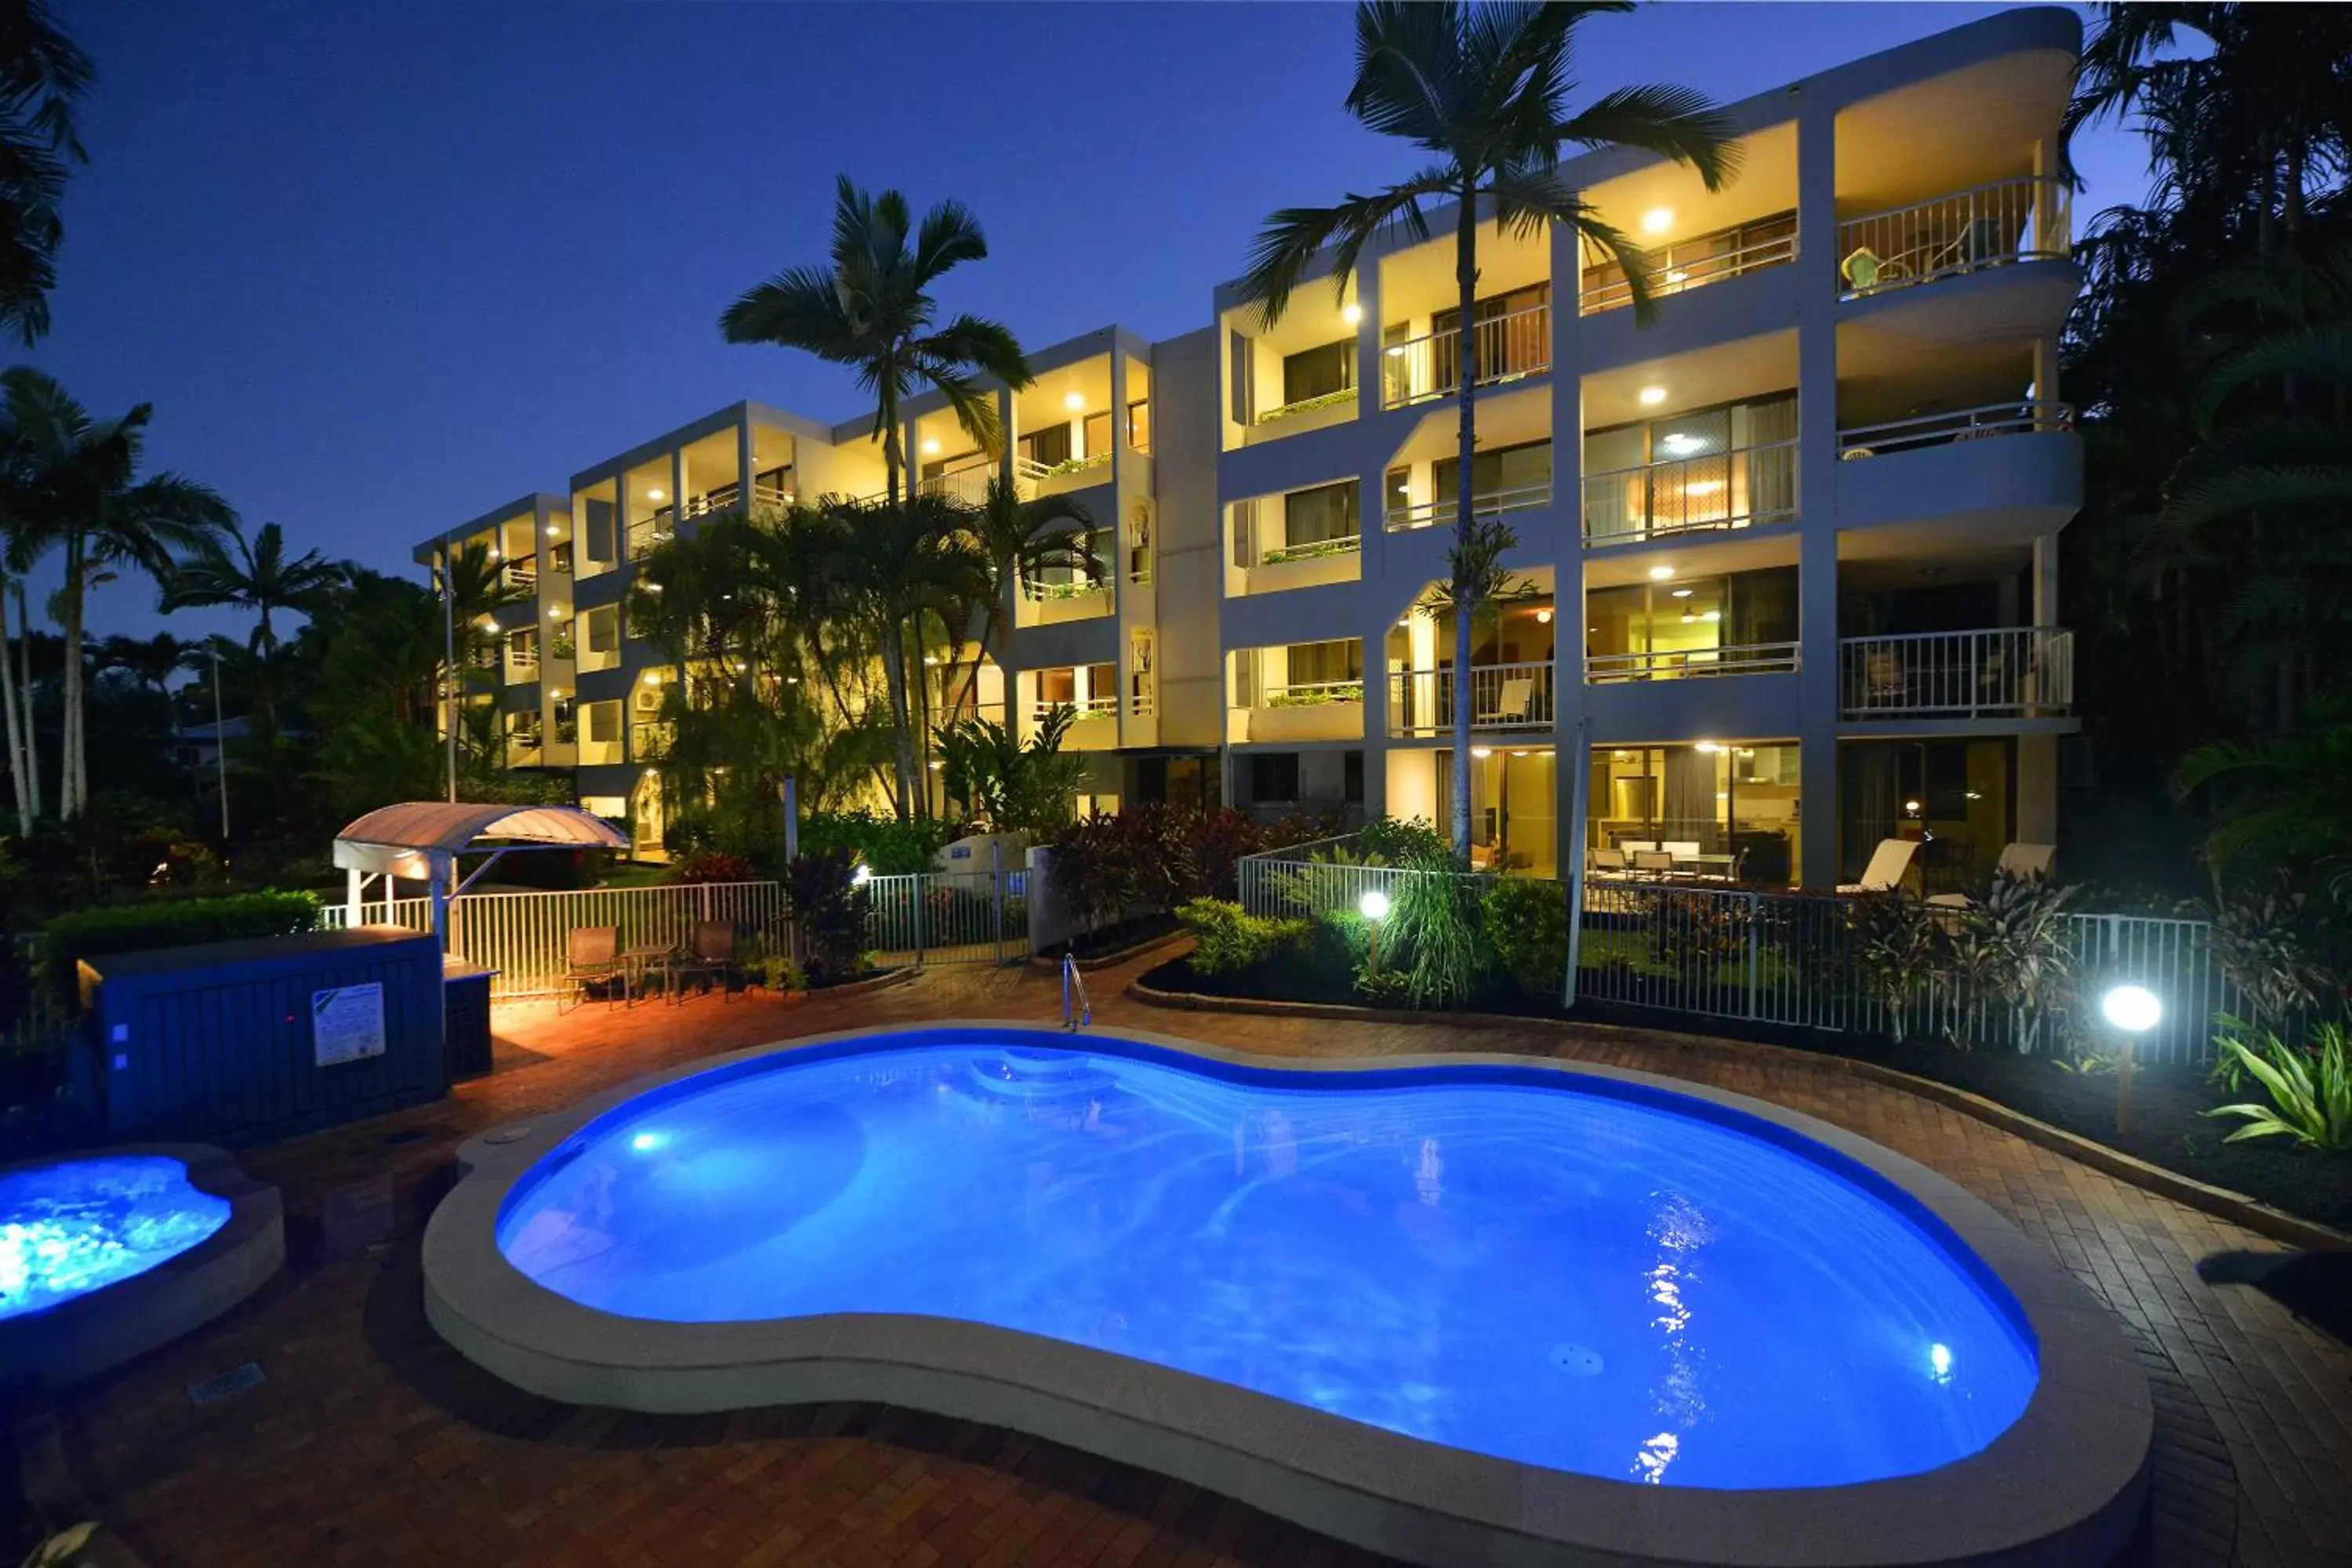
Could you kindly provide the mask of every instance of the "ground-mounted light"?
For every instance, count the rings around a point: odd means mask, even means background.
[[[2102,998],[2102,1015],[2109,1025],[2130,1035],[2143,1034],[2159,1023],[2162,1014],[2161,1001],[2152,993],[2138,984],[2124,984],[2111,987]]]
[[[862,887],[870,882],[873,874],[869,866],[860,862],[854,869],[851,879],[853,885]]]
[[[1385,892],[1376,888],[1362,892],[1358,901],[1359,911],[1366,920],[1376,922],[1385,919],[1391,911],[1391,900]]]

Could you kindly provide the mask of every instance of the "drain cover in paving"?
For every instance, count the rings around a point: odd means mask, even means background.
[[[187,1394],[193,1405],[200,1408],[263,1384],[267,1377],[257,1362],[247,1362],[207,1379],[187,1385]]]

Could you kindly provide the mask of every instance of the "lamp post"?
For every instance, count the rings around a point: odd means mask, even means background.
[[[2116,1130],[2119,1134],[2126,1131],[2129,1090],[2135,1065],[2137,1039],[2159,1022],[2163,1014],[2160,1000],[2146,988],[2135,984],[2120,984],[2109,988],[2102,998],[2101,1010],[2106,1023],[2117,1032],[2122,1045],[2116,1067],[2117,1083]]]
[[[1390,912],[1391,903],[1389,897],[1383,890],[1376,888],[1363,891],[1358,901],[1359,911],[1368,923],[1368,973],[1377,974],[1379,964],[1379,925]]]

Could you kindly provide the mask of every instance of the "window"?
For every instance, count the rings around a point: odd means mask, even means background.
[[[1337,682],[1360,681],[1362,676],[1361,640],[1357,637],[1293,645],[1287,647],[1287,683],[1296,686]]]
[[[1718,576],[1640,584],[1594,590],[1587,595],[1588,656],[1614,661],[1602,673],[1627,673],[1617,656],[1651,656],[1634,668],[1651,674],[1673,674],[1687,664],[1721,665],[1717,650],[1791,644],[1798,639],[1798,568],[1790,566]]]
[[[1076,672],[1073,667],[1042,669],[1037,672],[1037,700],[1042,705],[1070,704],[1076,700]]]
[[[590,498],[583,501],[584,540],[587,556],[592,562],[611,563],[617,559],[614,524],[614,506],[613,500]]]
[[[1361,805],[1365,797],[1364,753],[1360,751],[1348,751],[1343,755],[1343,798],[1347,803]]]
[[[1289,802],[1299,798],[1299,758],[1296,752],[1254,753],[1250,758],[1250,798],[1253,803]]]
[[[1066,423],[1043,428],[1021,437],[1021,455],[1040,467],[1051,468],[1066,461],[1073,456],[1071,426]]]
[[[1543,369],[1550,363],[1549,320],[1537,312],[1549,302],[1549,285],[1548,281],[1475,301],[1477,377],[1481,384]],[[1450,390],[1459,384],[1459,308],[1433,315],[1436,384],[1439,390]]]
[[[1129,444],[1132,449],[1148,454],[1151,448],[1151,433],[1149,400],[1139,400],[1129,405]]]
[[[1285,356],[1283,363],[1284,405],[1287,405],[1349,390],[1354,386],[1356,342],[1350,338]]]
[[[586,710],[587,739],[591,744],[616,744],[621,741],[622,726],[622,705],[617,701],[602,701],[587,704]]]
[[[1111,416],[1108,410],[1086,416],[1083,427],[1084,440],[1084,455],[1089,458],[1108,454],[1111,447]]]
[[[1286,496],[1285,530],[1287,544],[1294,546],[1356,537],[1359,531],[1358,482],[1348,480],[1292,492]]]
[[[1550,486],[1552,476],[1552,450],[1549,439],[1478,453],[1473,462],[1473,496],[1483,499]],[[1442,509],[1458,499],[1459,458],[1438,459],[1433,472],[1433,497]],[[1391,479],[1392,487],[1402,480]]]

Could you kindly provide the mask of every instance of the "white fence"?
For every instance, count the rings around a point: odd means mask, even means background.
[[[2071,247],[2070,191],[2064,182],[2053,176],[2022,176],[1991,183],[1841,223],[1839,232],[1843,298],[1850,298],[1916,284],[1987,267],[2027,260],[2064,258]]]
[[[2074,696],[2073,637],[2069,629],[2046,626],[1842,639],[1840,647],[1842,715],[1850,718],[1916,715],[1958,717],[2062,715],[2070,710]]]
[[[559,994],[566,988],[569,937],[573,929],[617,927],[622,948],[659,945],[685,948],[700,921],[727,921],[737,929],[741,952],[782,952],[790,938],[783,888],[777,882],[757,881],[572,890],[466,893],[451,900],[448,911],[450,953],[494,970],[493,998],[505,999]],[[362,923],[390,923],[425,931],[431,924],[431,900],[419,898],[363,903]],[[339,930],[347,923],[348,907],[339,901],[321,910],[321,927]]]
[[[1025,959],[1029,952],[1028,872],[1024,868],[961,872],[930,872],[870,877],[864,885],[870,900],[868,942],[883,963],[893,965],[933,963],[1000,963]]]
[[[1486,386],[1548,371],[1551,363],[1549,305],[1535,305],[1500,315],[1481,317],[1475,321],[1475,385]],[[1383,407],[1391,408],[1456,393],[1460,379],[1460,333],[1458,326],[1385,346],[1383,353]]]
[[[1554,667],[1549,660],[1476,666],[1471,668],[1473,725],[1478,731],[1551,730],[1555,712]],[[1390,731],[1392,737],[1430,736],[1452,732],[1455,682],[1452,669],[1392,671],[1389,677]]]
[[[1784,521],[1795,516],[1797,508],[1798,442],[1791,440],[1664,459],[1635,467],[1588,475],[1583,480],[1584,539],[1590,548],[1698,531],[1738,529]]]

